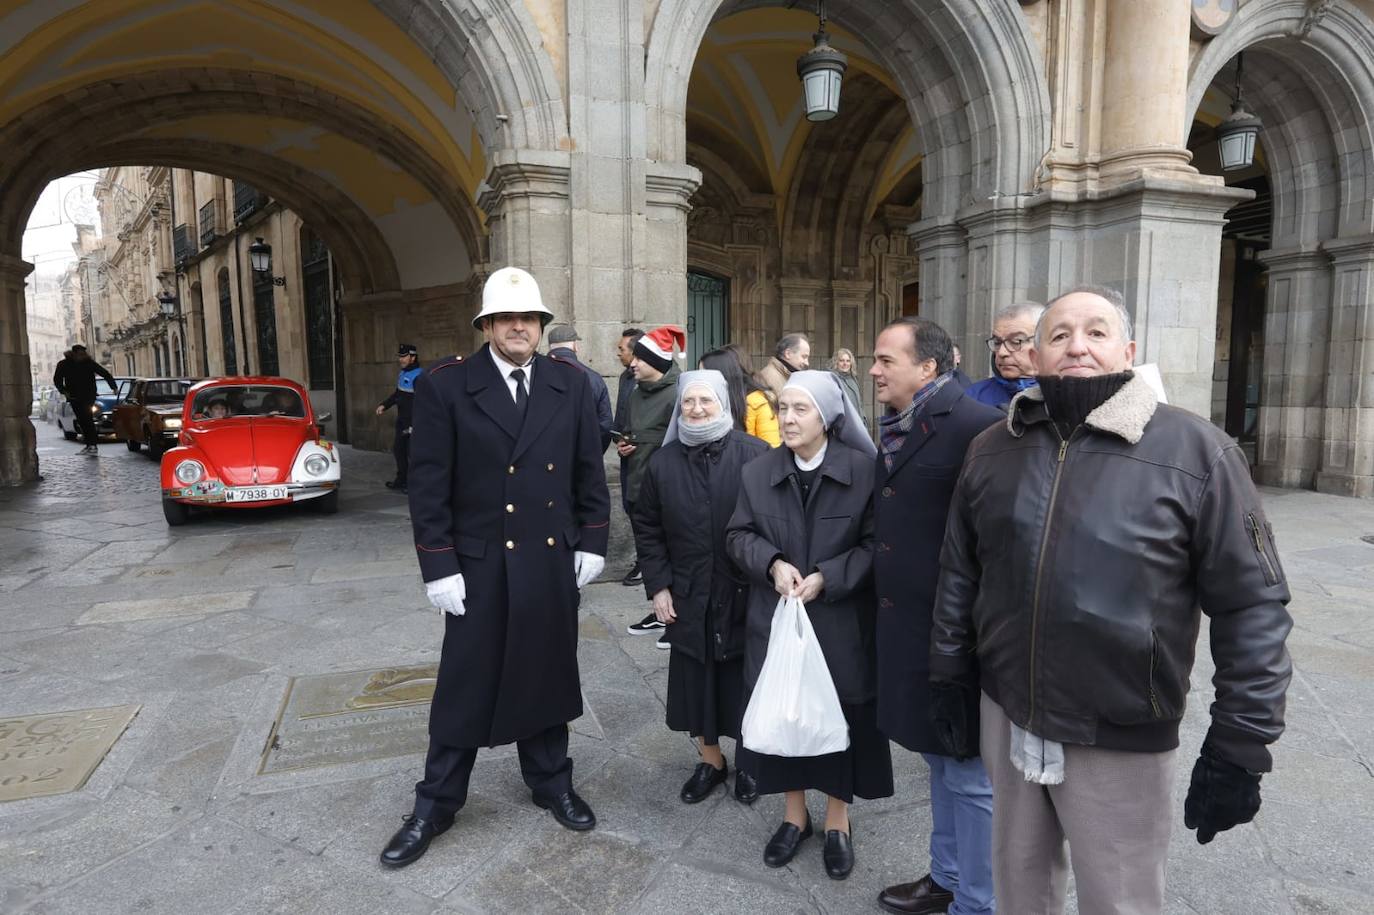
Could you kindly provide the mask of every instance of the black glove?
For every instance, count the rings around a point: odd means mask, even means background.
[[[930,684],[930,701],[929,712],[936,740],[943,749],[943,754],[961,761],[979,756],[979,689],[975,686],[950,680],[933,680]]]
[[[1260,775],[1222,759],[1205,743],[1193,769],[1184,807],[1184,822],[1187,829],[1196,829],[1198,844],[1207,844],[1220,832],[1253,820],[1260,807]]]

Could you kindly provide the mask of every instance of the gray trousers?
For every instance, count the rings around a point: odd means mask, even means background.
[[[1026,782],[1009,760],[1010,723],[1003,710],[984,693],[981,702],[981,751],[994,794],[992,855],[998,911],[1023,915],[1054,915],[1064,910],[1068,869],[1065,840],[1072,860],[1079,910],[1084,915],[1156,915],[1164,910],[1165,867],[1173,813],[1172,789],[1177,750],[1160,753],[1125,752],[1078,745],[1065,745],[1065,779],[1061,785],[1043,786]]]

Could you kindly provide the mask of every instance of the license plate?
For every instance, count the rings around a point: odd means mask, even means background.
[[[225,494],[227,502],[249,502],[288,499],[288,488],[282,484],[277,486],[237,487],[226,488]]]

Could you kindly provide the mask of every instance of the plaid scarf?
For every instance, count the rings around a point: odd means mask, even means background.
[[[930,382],[915,395],[911,404],[899,413],[890,414],[879,419],[880,448],[886,468],[891,471],[897,454],[901,451],[910,432],[914,426],[916,418],[929,400],[954,376],[952,371],[939,376]]]

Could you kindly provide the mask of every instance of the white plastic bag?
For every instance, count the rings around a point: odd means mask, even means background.
[[[809,757],[844,751],[849,745],[848,728],[831,675],[802,601],[794,597],[780,598],[773,617],[767,654],[744,715],[741,732],[743,745],[757,753],[786,757]]]

